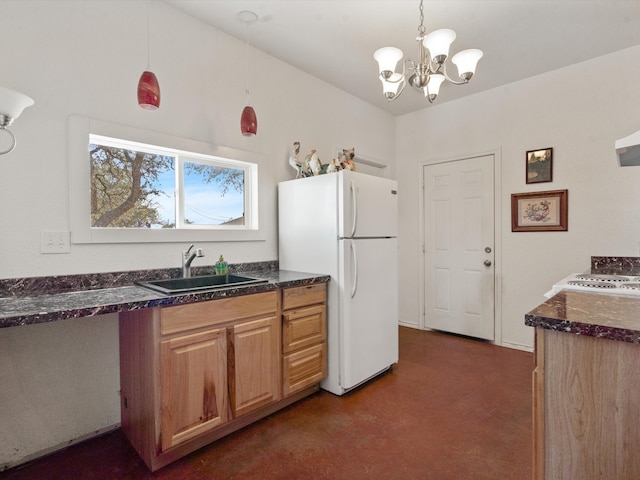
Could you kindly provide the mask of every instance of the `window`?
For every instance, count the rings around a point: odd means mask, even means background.
[[[74,116],[70,118],[69,138],[70,144],[70,181],[72,220],[72,238],[74,243],[108,243],[119,242],[259,240],[258,221],[258,169],[256,155],[222,147],[216,148],[190,140],[161,135]],[[79,148],[82,140],[84,144],[84,152]]]
[[[253,166],[245,162],[235,161],[146,145],[91,134],[89,140],[91,204],[90,225],[94,228],[246,228],[245,206],[252,203],[246,199],[252,191],[245,188],[245,184],[251,185]]]

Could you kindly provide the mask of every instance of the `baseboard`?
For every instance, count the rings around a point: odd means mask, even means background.
[[[421,330],[423,329],[419,326],[420,325],[407,323],[400,321],[399,324],[399,326],[411,328]]]
[[[501,342],[500,346],[513,349],[530,352],[533,352],[534,350],[532,346],[513,343],[507,342]]]
[[[120,428],[120,423],[116,424],[99,429],[87,434],[72,439],[36,452],[29,454],[14,462],[10,462],[0,465],[0,472],[19,466],[40,458],[56,453],[69,447],[111,432]]]

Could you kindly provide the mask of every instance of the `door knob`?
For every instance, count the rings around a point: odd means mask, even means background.
[[[488,267],[492,265],[492,264],[491,260],[486,260],[483,262],[486,267]]]

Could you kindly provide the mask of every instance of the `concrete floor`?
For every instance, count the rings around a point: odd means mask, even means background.
[[[209,479],[347,479],[520,480],[532,477],[531,374],[534,367],[533,354],[495,346],[485,342],[440,333],[419,331],[400,327],[400,361],[392,370],[347,395],[339,397],[323,391],[206,447],[154,473],[149,471],[119,430],[0,474],[0,478],[8,480],[163,479],[198,480]]]

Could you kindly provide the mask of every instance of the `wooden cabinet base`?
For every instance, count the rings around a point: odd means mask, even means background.
[[[320,389],[319,383],[326,373],[326,308],[324,302],[289,311],[283,315],[281,291],[269,291],[190,304],[121,312],[119,322],[120,354],[121,414],[122,431],[150,469],[154,471],[212,442],[273,413]],[[323,301],[326,285],[288,288],[285,304]],[[284,356],[282,342],[283,316],[289,330],[286,339],[294,346]],[[286,397],[283,398],[283,361],[286,365]]]
[[[291,395],[286,398],[274,403],[268,405],[248,414],[231,421],[219,427],[164,452],[149,451],[145,452],[138,450],[135,443],[136,436],[133,431],[123,423],[122,430],[125,435],[137,450],[140,455],[150,470],[155,471],[211,443],[256,421],[274,413],[290,405],[307,396],[319,391],[319,386],[315,385]]]
[[[640,479],[640,457],[637,453],[640,443],[640,396],[640,348],[637,344],[536,328],[536,369],[534,373],[534,478],[538,480],[573,479],[587,480],[604,479]]]

